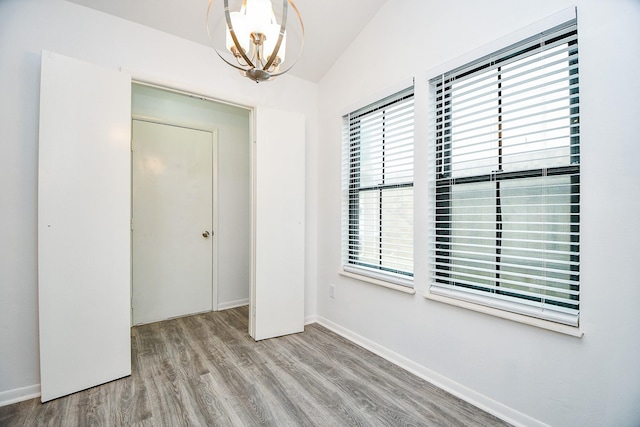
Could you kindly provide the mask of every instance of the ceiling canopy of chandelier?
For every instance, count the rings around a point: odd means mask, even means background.
[[[207,11],[207,31],[212,45],[219,57],[229,65],[239,70],[241,74],[256,82],[270,80],[289,71],[297,61],[302,51],[302,46],[304,42],[304,26],[300,13],[292,0],[282,0],[282,6],[279,23],[270,0],[243,0],[239,11],[230,11],[229,0],[223,0],[224,12],[224,23],[226,28],[225,53],[216,47],[209,25],[210,17],[214,0],[209,0]],[[300,45],[295,59],[284,65],[287,47],[287,24],[290,10],[289,6],[297,16],[300,26]]]

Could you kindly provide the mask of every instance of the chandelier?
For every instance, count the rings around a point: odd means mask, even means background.
[[[300,13],[292,0],[282,0],[280,23],[278,23],[270,0],[243,0],[239,11],[230,12],[229,0],[224,0],[224,20],[226,28],[225,48],[227,52],[221,52],[214,43],[209,26],[210,14],[214,0],[209,0],[207,11],[207,32],[212,46],[220,58],[229,65],[239,70],[241,74],[258,83],[262,81],[270,80],[289,71],[297,61],[301,53],[304,40],[304,26]],[[285,66],[287,38],[287,21],[290,5],[299,20],[301,34],[299,51],[296,58]]]

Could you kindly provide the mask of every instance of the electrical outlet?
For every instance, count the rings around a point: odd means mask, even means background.
[[[336,288],[335,290],[335,285],[330,285],[329,288],[329,294],[330,298],[335,298],[335,294]]]

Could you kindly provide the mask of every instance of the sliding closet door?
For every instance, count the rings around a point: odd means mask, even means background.
[[[304,331],[304,274],[305,256],[304,252],[305,186],[305,130],[304,115],[259,108],[256,112],[256,143],[254,149],[254,252],[251,303],[250,334],[256,340],[269,338]]]
[[[38,267],[41,381],[41,398],[43,402],[131,374],[130,355],[130,165],[131,81],[128,75],[48,52],[43,52],[41,84],[38,208]]]

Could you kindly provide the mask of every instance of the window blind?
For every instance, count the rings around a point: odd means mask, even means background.
[[[413,274],[413,167],[414,117],[413,86],[402,91],[344,116],[343,157],[343,266],[345,270],[393,281],[405,285],[410,285]]]
[[[430,80],[435,118],[433,125],[435,144],[434,214],[431,260],[431,292],[576,326],[579,315],[579,260],[580,186],[578,41],[576,24],[574,20]]]

